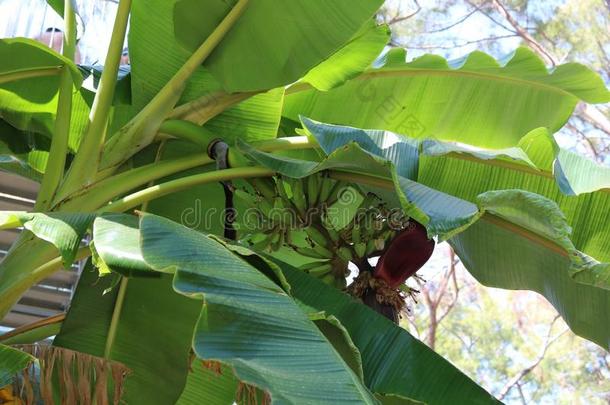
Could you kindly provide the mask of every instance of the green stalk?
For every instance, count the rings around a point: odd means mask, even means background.
[[[64,66],[50,66],[48,67],[42,67],[22,69],[11,71],[6,73],[0,74],[0,84],[13,81],[25,79],[38,77],[53,76],[61,74]]]
[[[100,81],[93,103],[90,115],[90,121],[78,151],[61,189],[61,195],[66,195],[91,182],[98,168],[101,152],[105,139],[106,129],[115,89],[120,61],[122,53],[131,4],[131,0],[120,0],[113,28],[113,32]]]
[[[249,0],[239,0],[233,8],[211,34],[169,81],[141,111],[114,136],[107,143],[100,167],[102,172],[100,176],[108,176],[124,161],[151,143],[154,139],[162,123],[172,110],[184,91],[187,81],[192,75],[203,63],[237,21],[245,10]]]
[[[63,41],[63,48],[62,52],[63,56],[64,56],[72,61],[74,61],[76,49],[76,23],[75,14],[73,6],[73,0],[64,0],[64,21],[65,25]]]
[[[199,185],[227,180],[252,178],[261,177],[271,177],[276,173],[272,170],[258,166],[250,166],[221,170],[213,171],[185,177],[149,187],[124,197],[106,206],[99,209],[98,212],[123,212],[132,209],[145,202],[176,192],[181,191]]]
[[[44,211],[48,209],[63,177],[68,149],[72,103],[72,94],[73,86],[71,73],[69,66],[64,66],[60,76],[59,94],[56,117],[54,125],[54,132],[50,149],[49,158],[34,209],[36,211]],[[65,0],[64,9],[64,14],[65,28],[63,40],[63,55],[73,61],[75,53],[76,30],[74,12],[72,5],[72,0]]]
[[[170,135],[176,138],[184,140],[201,146],[206,149],[211,141],[217,138],[210,130],[189,121],[177,120],[166,120],[161,125],[158,133]]]
[[[81,194],[76,194],[63,201],[57,203],[53,209],[66,212],[71,211],[89,211],[97,209],[116,197],[148,183],[189,169],[213,163],[212,159],[205,154],[199,154],[150,164],[124,172],[97,182],[89,188],[84,190]],[[252,143],[260,150],[269,152],[276,151],[315,148],[317,143],[305,136],[298,136],[266,140]],[[173,122],[171,135],[183,139],[188,138],[177,129],[193,130],[192,124],[181,126]],[[231,163],[238,160],[231,158],[232,154],[230,150],[229,159]],[[203,148],[207,149],[207,144],[199,143]]]
[[[126,277],[122,277],[114,307],[112,316],[108,332],[104,353],[104,359],[110,359],[111,351],[115,340],[120,317],[127,289],[127,284],[129,279]]]
[[[54,210],[67,212],[70,211],[88,211],[95,210],[114,198],[139,187],[151,181],[158,179],[193,168],[209,164],[214,161],[205,154],[199,154],[157,163],[153,163],[130,170],[105,179],[94,184],[91,188],[83,190],[82,194],[74,194],[67,199],[60,202],[54,207]]]

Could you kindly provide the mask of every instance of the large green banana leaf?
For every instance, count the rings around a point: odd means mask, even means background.
[[[76,256],[76,253],[87,229],[96,215],[89,213],[32,213],[17,211],[0,211],[0,229],[10,229],[22,226],[38,237],[54,245],[60,252],[66,267],[71,266]]]
[[[53,123],[56,116],[59,80],[59,74],[64,66],[69,69],[76,90],[79,90],[83,79],[81,73],[74,63],[42,44],[31,39],[22,38],[0,39],[0,107],[2,119],[6,121],[14,127],[27,133],[35,132],[51,137],[53,133]],[[83,90],[73,92],[73,109],[70,134],[69,145],[72,150],[76,150],[82,130],[86,124],[92,97],[90,92]],[[11,75],[22,73],[35,74],[42,71],[53,71],[50,75],[28,77],[20,80],[11,80]]]
[[[370,20],[381,4],[382,0],[342,0],[330,2],[303,0],[292,0],[279,2],[271,0],[250,0],[244,13],[208,59],[201,70],[192,77],[184,95],[184,100],[195,98],[211,91],[222,90],[229,92],[267,90],[296,81],[308,71],[334,53],[354,35],[366,21]],[[195,46],[199,46],[234,5],[235,1],[226,2],[206,0],[161,0],[147,1],[137,0],[133,2],[129,37],[134,103],[140,107],[152,97],[184,63]]]
[[[330,57],[315,67],[306,74],[301,81],[306,82],[318,89],[323,90],[329,90],[360,74],[367,69],[370,65],[382,52],[389,40],[391,35],[389,28],[385,25],[377,26],[374,21],[371,21],[362,27],[361,31],[357,33],[351,41]]]
[[[300,83],[288,88],[284,115],[296,121],[301,114],[319,121],[362,128],[376,128],[389,130],[415,138],[431,138],[460,142],[490,148],[503,148],[515,146],[523,135],[538,127],[545,127],[554,133],[566,122],[578,101],[597,103],[610,101],[610,93],[597,75],[582,65],[571,63],[559,66],[551,72],[547,71],[542,61],[532,51],[520,47],[510,58],[499,62],[484,53],[476,52],[459,61],[449,62],[438,56],[426,55],[406,64],[404,50],[395,50],[380,62],[384,66],[371,68],[360,76],[330,91],[319,91],[306,84]]]
[[[313,309],[336,317],[346,329],[361,355],[366,386],[374,392],[404,396],[430,405],[446,403],[448,398],[457,403],[484,404],[497,403],[495,399],[445,360],[407,332],[347,295],[288,265],[280,262],[282,270],[291,286],[291,293],[297,299]]]
[[[310,404],[332,394],[334,399],[359,393],[354,390],[358,380],[350,369],[331,352],[327,353],[328,345],[321,336],[304,317],[303,310],[315,319],[320,319],[321,311],[338,317],[341,322],[345,322],[350,341],[354,339],[357,363],[363,365],[367,386],[377,393],[394,395],[397,402],[401,396],[430,403],[439,403],[444,394],[471,399],[475,403],[492,403],[494,398],[406,332],[337,291],[312,280],[302,279],[297,270],[283,268],[281,273],[274,272],[271,265],[241,247],[225,246],[203,235],[156,216],[146,215],[141,219],[141,237],[134,237],[132,232],[125,232],[123,216],[112,215],[99,218],[95,224],[104,227],[106,235],[93,231],[96,248],[110,265],[132,266],[144,270],[147,265],[164,272],[175,272],[174,289],[190,296],[203,295],[206,303],[195,333],[194,349],[201,358],[222,361],[232,365],[240,379],[269,390],[273,398],[281,402],[297,395],[305,395]],[[200,370],[190,376],[181,402],[190,403],[212,391],[215,398],[227,398],[235,386],[228,374],[218,380],[223,387],[213,386],[214,376]],[[301,310],[292,304],[288,295],[266,277],[274,278],[301,301]],[[347,379],[345,386],[335,377],[322,377],[341,366]],[[315,369],[319,376],[310,375],[308,365],[316,362]],[[429,374],[440,376],[430,380],[416,376]],[[280,283],[283,275],[289,276],[290,285]],[[146,265],[139,259],[134,262],[141,248]],[[332,380],[327,388],[321,381],[321,377]],[[300,381],[301,387],[288,383],[294,378]],[[254,263],[264,273],[253,271]],[[387,351],[391,341],[396,351]],[[328,368],[322,365],[335,363],[335,367]],[[268,349],[273,351],[269,358],[265,354]],[[386,367],[374,366],[381,361]],[[295,361],[284,361],[295,355]],[[279,379],[285,383],[271,384]],[[193,385],[199,381],[203,386]]]
[[[239,381],[235,377],[231,368],[224,365],[219,364],[220,368],[219,373],[215,370],[211,370],[200,361],[197,360],[192,363],[184,389],[180,398],[176,404],[179,405],[197,405],[205,403],[211,405],[231,405],[235,402]]]
[[[324,403],[331,397],[340,402],[375,403],[374,399],[361,382],[315,326],[295,304],[284,290],[246,261],[227,250],[222,244],[196,232],[160,217],[146,215],[141,219],[142,251],[147,264],[159,271],[175,270],[174,287],[178,292],[193,298],[205,297],[201,315],[195,331],[194,350],[200,358],[225,362],[233,367],[238,378],[266,390],[277,403]]]
[[[607,348],[610,341],[610,328],[607,315],[610,308],[610,265],[596,261],[590,251],[580,252],[570,238],[571,230],[567,219],[555,202],[537,194],[523,190],[498,187],[502,191],[495,191],[492,183],[469,201],[416,182],[425,172],[426,167],[419,163],[417,141],[382,131],[370,131],[322,124],[304,120],[305,126],[316,138],[328,157],[321,162],[305,161],[263,153],[242,144],[242,149],[257,162],[288,176],[303,177],[317,171],[331,169],[364,173],[386,179],[385,187],[395,189],[407,214],[426,225],[430,234],[437,234],[442,239],[448,239],[468,268],[482,283],[502,288],[535,290],[545,296],[556,308],[574,332]],[[458,182],[468,190],[467,182],[478,184],[477,178],[465,171],[454,170],[450,177],[446,172],[441,180],[446,183]],[[588,214],[600,221],[606,212],[607,203],[602,202],[598,205],[582,207]],[[483,164],[491,162],[507,165],[506,151],[502,151],[496,159],[481,159],[470,156]],[[541,159],[539,154],[532,154],[530,161],[514,165],[531,170],[530,164]],[[607,233],[600,238],[607,242],[610,226],[600,230]],[[605,193],[600,190],[592,194],[607,198]],[[417,172],[416,179],[406,176]],[[372,185],[380,186],[380,181],[372,181]],[[482,177],[481,182],[490,180]]]
[[[55,345],[111,359],[125,364],[133,372],[126,382],[124,399],[128,403],[141,403],[160,404],[175,403],[180,396],[186,382],[192,333],[200,308],[195,302],[172,292],[171,277],[149,272],[149,277],[123,278],[119,284],[114,276],[107,276],[99,279],[98,272],[88,266],[81,277],[69,311],[59,334],[54,341]],[[97,256],[96,263],[114,270],[121,268],[142,275],[147,268],[141,258],[137,218],[131,216],[114,214],[97,218],[94,223],[93,236]],[[116,261],[116,244],[119,240],[124,257]],[[159,381],[164,381],[164,388],[159,390]]]
[[[196,329],[194,348],[199,356],[206,359],[226,361],[232,365],[241,379],[265,388],[280,402],[298,403],[297,398],[316,402],[333,392],[339,397],[367,403],[374,402],[367,391],[308,319],[289,298],[284,291],[264,275],[217,242],[201,234],[157,217],[147,215],[142,222],[141,248],[148,265],[163,271],[171,267],[176,269],[174,288],[187,296],[197,296],[205,291],[205,304]],[[97,250],[109,266],[140,267],[138,259],[140,238],[125,230],[126,224],[133,225],[121,215],[110,215],[96,220],[93,241]],[[175,322],[184,322],[182,310],[174,305],[169,305],[167,311],[174,311]],[[142,315],[136,308],[128,308],[125,301],[121,316]],[[123,360],[127,366],[133,367],[139,354]],[[81,332],[76,327],[66,333],[66,339]],[[140,297],[130,291],[125,296],[126,301],[131,296],[136,303]],[[147,279],[135,278],[128,281],[128,287]],[[76,308],[86,306],[85,301],[80,301],[70,310],[79,312]],[[120,323],[121,328],[130,329],[134,321]],[[191,395],[202,395],[195,387],[190,387]],[[324,373],[338,372],[334,381]],[[196,300],[189,300],[197,309],[202,307]],[[164,350],[175,350],[171,344],[164,344]],[[80,328],[88,329],[83,316]],[[117,352],[121,347],[118,339],[114,346]],[[188,324],[189,336],[193,334],[192,324]],[[321,375],[311,372],[313,364]],[[167,286],[168,293],[179,296]],[[286,362],[286,356],[295,360]],[[139,367],[133,372],[140,372],[143,368]],[[121,239],[120,247],[115,243]]]

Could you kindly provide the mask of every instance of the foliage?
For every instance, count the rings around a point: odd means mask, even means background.
[[[520,402],[523,395],[525,402],[546,403],[606,403],[608,396],[608,352],[574,335],[558,317],[556,312],[541,296],[524,291],[509,291],[486,288],[477,283],[465,270],[459,262],[452,266],[447,247],[440,247],[435,252],[435,256],[421,273],[427,284],[421,286],[422,296],[419,305],[412,305],[412,314],[402,322],[408,330],[458,366],[497,397],[503,394],[505,403]]]
[[[523,47],[501,62],[478,51],[457,62],[429,55],[407,63],[405,53],[395,49],[377,58],[388,39],[388,30],[371,22],[381,0],[342,0],[333,2],[246,0],[228,3],[205,0],[154,1],[120,0],[106,63],[95,92],[82,88],[70,55],[62,57],[25,39],[2,40],[4,48],[19,44],[11,53],[19,66],[0,66],[2,127],[22,140],[33,133],[52,141],[46,145],[47,163],[41,166],[30,143],[1,148],[13,163],[2,167],[42,179],[35,213],[3,212],[0,227],[25,229],[0,267],[0,313],[4,314],[27,288],[63,266],[91,255],[91,265],[81,278],[72,305],[53,345],[122,363],[133,371],[125,383],[126,402],[193,403],[204,395],[228,404],[243,394],[284,403],[356,402],[361,403],[496,403],[495,399],[473,381],[405,331],[341,292],[350,260],[363,273],[373,271],[367,257],[383,254],[395,232],[374,233],[374,226],[389,227],[391,210],[400,214],[397,232],[415,221],[426,227],[427,236],[449,241],[472,274],[482,283],[510,289],[531,289],[545,295],[575,332],[605,347],[610,339],[608,321],[610,274],[607,170],[559,148],[550,134],[560,129],[579,102],[600,103],[610,101],[610,94],[599,77],[581,64],[564,64],[549,72],[540,58]],[[235,189],[238,210],[251,198],[257,215],[272,227],[256,227],[250,239],[244,210],[239,220],[240,240],[231,240],[231,225],[222,209]],[[131,89],[118,81],[119,63],[127,22],[130,18]],[[400,291],[380,287],[372,294],[381,307],[402,296]],[[274,210],[295,214],[293,223],[274,218]],[[373,222],[363,226],[357,210],[364,210]],[[69,0],[64,5],[65,19],[73,18]],[[223,371],[219,384],[209,370]],[[79,247],[84,236],[92,238],[87,247]],[[159,381],[168,386],[159,394]]]

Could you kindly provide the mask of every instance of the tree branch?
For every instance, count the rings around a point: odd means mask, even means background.
[[[600,157],[598,152],[592,140],[585,135],[582,131],[568,121],[565,126],[572,131],[584,141],[585,146],[594,159],[598,162],[600,161]]]
[[[416,10],[413,12],[405,16],[400,16],[400,4],[395,15],[391,20],[386,23],[390,25],[396,24],[411,18],[413,17],[421,11],[421,7],[417,0],[413,0],[413,1],[416,6]]]
[[[533,37],[527,30],[522,27],[499,0],[492,0],[492,4],[496,9],[508,22],[523,39],[542,56],[545,61],[555,67],[556,62],[553,56],[537,41]]]
[[[392,46],[398,46],[413,49],[420,49],[424,50],[429,49],[448,49],[448,50],[467,46],[473,44],[484,42],[492,41],[502,39],[516,37],[520,35],[516,34],[508,34],[510,35],[505,35],[488,37],[475,40],[467,41],[460,44],[454,44],[450,46],[432,45],[411,45],[403,44],[397,41],[392,41]]]
[[[447,26],[441,28],[435,29],[429,31],[425,31],[425,33],[436,33],[445,31],[454,27],[462,23],[473,15],[477,12],[480,11],[481,7],[487,3],[487,0],[486,0],[480,5],[476,6],[478,5],[470,4],[475,8],[469,12],[464,16],[453,23]]]
[[[523,369],[514,377],[508,382],[500,392],[498,398],[501,402],[513,387],[518,386],[523,378],[535,369],[543,360],[550,346],[556,342],[559,338],[569,331],[568,327],[552,338],[552,330],[555,323],[561,315],[557,314],[552,321],[549,327],[546,339],[541,351],[535,360],[528,366]]]

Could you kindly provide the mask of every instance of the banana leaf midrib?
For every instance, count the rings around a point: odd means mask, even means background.
[[[42,66],[31,68],[17,69],[0,73],[0,84],[2,83],[29,78],[49,76],[59,75],[62,70],[64,66],[62,65],[49,65],[47,66]]]
[[[510,83],[531,87],[534,87],[573,98],[577,101],[577,96],[569,92],[554,86],[534,81],[508,76],[501,76],[478,72],[446,69],[448,70],[430,69],[405,67],[403,68],[383,68],[378,70],[366,72],[351,80],[365,80],[377,78],[416,76],[420,75],[431,76],[459,76],[479,78],[492,81]],[[308,83],[301,82],[286,88],[286,95],[290,95],[296,93],[309,90],[316,90],[313,86]]]

